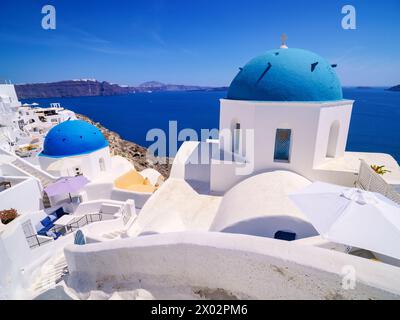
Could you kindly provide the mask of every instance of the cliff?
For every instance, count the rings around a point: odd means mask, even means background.
[[[16,92],[19,98],[19,99],[36,98],[65,97],[88,96],[107,96],[112,95],[127,94],[131,92],[130,87],[125,87],[115,84],[111,84],[105,81],[101,82],[94,80],[67,80],[69,81],[64,81],[48,83],[41,83],[29,84],[15,85]]]
[[[20,84],[14,86],[19,99],[43,98],[64,97],[100,96],[122,95],[139,92],[158,91],[182,91],[205,90],[209,91],[220,90],[226,90],[226,87],[216,87],[194,86],[167,84],[154,81],[146,82],[136,87],[132,86],[123,86],[116,84],[112,84],[105,81],[100,82],[96,80],[90,80],[85,79],[81,80],[71,80],[47,83]]]
[[[89,118],[85,116],[80,114],[76,114],[77,118],[88,122],[96,126],[103,134],[108,141],[112,154],[122,156],[126,158],[134,164],[136,170],[140,171],[146,168],[152,168],[156,170],[162,174],[164,178],[168,178],[169,176],[172,163],[172,159],[168,158],[162,158],[154,157],[148,158],[146,155],[147,149],[139,145],[129,141],[123,139],[116,133],[107,129],[100,124],[93,121]],[[164,164],[161,162],[167,162]]]
[[[400,85],[395,85],[397,86],[394,86],[385,90],[389,91],[400,91]]]

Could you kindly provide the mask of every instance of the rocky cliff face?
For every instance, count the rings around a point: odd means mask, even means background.
[[[47,83],[24,84],[14,85],[19,99],[42,98],[65,97],[99,96],[105,96],[129,94],[131,93],[153,91],[181,91],[204,90],[212,91],[217,90],[226,90],[226,87],[220,87],[216,88],[212,87],[194,86],[167,84],[154,81],[146,82],[137,87],[129,86],[123,86],[116,84],[112,84],[105,81],[101,82],[94,80],[70,80],[66,81]]]
[[[105,81],[101,82],[94,80],[78,80],[76,81],[73,80],[69,81],[64,81],[49,83],[41,83],[31,84],[15,85],[16,92],[19,98],[19,99],[36,98],[63,97],[92,96],[104,96],[126,94],[134,92],[131,87],[123,87],[116,84],[111,84]]]
[[[169,176],[172,163],[172,159],[168,158],[148,157],[146,156],[147,149],[139,145],[129,141],[123,139],[116,133],[107,129],[100,124],[93,121],[84,115],[76,114],[77,118],[88,122],[96,126],[103,134],[108,141],[109,142],[110,150],[114,155],[118,155],[122,156],[126,158],[134,164],[136,170],[140,171],[146,168],[152,168],[156,170],[162,174],[164,178],[168,178]]]

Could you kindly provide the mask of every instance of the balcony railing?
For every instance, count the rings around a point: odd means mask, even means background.
[[[102,215],[101,213],[98,213],[94,214],[87,214],[81,217],[77,220],[71,223],[66,226],[66,231],[67,233],[72,232],[81,228],[84,226],[94,222],[97,222],[102,220]]]
[[[30,248],[32,249],[43,245],[53,241],[53,238],[49,237],[44,237],[36,234],[34,235],[33,235],[26,237],[26,239]]]
[[[390,185],[368,165],[365,161],[361,159],[360,167],[359,169],[358,178],[356,182],[356,186],[364,190],[380,193],[381,194],[393,201],[400,204],[400,194],[394,190],[394,188]]]

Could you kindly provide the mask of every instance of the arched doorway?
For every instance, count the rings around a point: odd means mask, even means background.
[[[329,133],[328,142],[327,146],[326,157],[330,158],[334,158],[336,156],[336,152],[339,134],[339,130],[340,126],[338,119],[331,124],[331,125]]]

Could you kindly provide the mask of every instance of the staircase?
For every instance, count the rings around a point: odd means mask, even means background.
[[[56,178],[51,176],[43,171],[40,170],[35,167],[29,163],[17,157],[10,163],[22,170],[29,175],[34,177],[38,179],[40,182],[43,188],[45,188],[50,184],[56,180]],[[47,194],[43,191],[42,196],[42,200],[44,208],[50,208],[51,206],[50,200]]]
[[[41,268],[41,272],[34,282],[31,288],[32,293],[34,297],[36,297],[48,290],[53,289],[58,283],[62,281],[64,277],[68,274],[68,268],[67,263],[65,257],[63,253],[51,259],[44,264]]]
[[[126,234],[126,230],[116,230],[118,231],[114,231],[109,233],[103,234],[103,236],[104,238],[112,240],[113,239],[122,238],[120,237],[124,234]]]
[[[43,187],[44,188],[50,184],[51,183],[55,181],[55,178],[43,172],[36,168],[32,165],[18,158],[17,158],[10,164],[12,164],[30,175],[38,179],[41,183]]]
[[[48,173],[37,168],[28,162],[13,154],[1,148],[0,149],[0,154],[4,154],[14,159],[10,162],[11,164],[25,172],[28,175],[36,178],[41,182],[42,188],[46,188],[48,185],[57,180],[57,178],[49,174]],[[48,195],[44,191],[42,195],[42,200],[44,208],[48,208],[52,206],[51,205]]]

